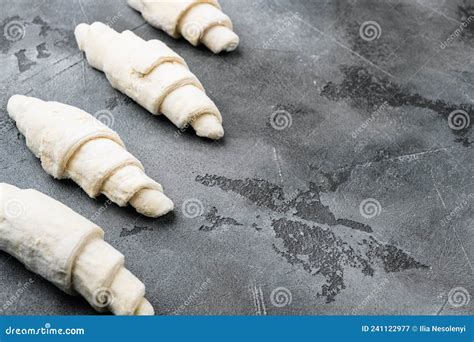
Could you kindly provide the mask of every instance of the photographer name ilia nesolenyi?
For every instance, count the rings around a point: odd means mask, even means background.
[[[420,326],[420,331],[423,332],[445,332],[462,333],[466,332],[466,326],[442,326],[432,325],[431,327],[427,326]]]

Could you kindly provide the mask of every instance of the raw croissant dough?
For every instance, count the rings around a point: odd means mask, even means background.
[[[218,139],[222,137],[224,133],[221,114],[212,100],[206,95],[203,87],[194,74],[190,72],[184,60],[166,45],[158,40],[145,41],[128,30],[121,33],[115,31],[102,23],[96,22],[91,25],[83,24],[78,25],[75,30],[75,35],[79,48],[86,53],[87,59],[90,65],[104,72],[113,87],[126,94],[153,114],[157,115],[161,112],[173,122],[178,128],[184,128],[189,124],[195,129],[198,136]]]
[[[141,13],[145,20],[153,26],[163,30],[171,36],[175,38],[183,37],[196,47],[201,42],[216,54],[222,51],[232,51],[236,49],[239,43],[239,38],[233,31],[233,26],[229,17],[221,11],[221,8],[217,0],[128,0],[128,5]]]
[[[15,121],[20,132],[25,135],[27,145],[34,154],[41,159],[42,165],[46,172],[56,178],[70,178],[83,188],[90,197],[95,197],[101,193],[120,206],[126,206],[129,202],[141,214],[152,217],[156,217],[165,214],[173,209],[173,202],[164,195],[161,185],[150,178],[145,174],[142,164],[126,150],[123,143],[118,134],[87,113],[75,107],[56,102],[46,102],[35,98],[18,95],[14,95],[9,99],[7,108],[10,116]]]
[[[97,311],[110,311],[117,315],[154,315],[154,309],[144,297],[145,285],[124,267],[124,256],[109,244],[103,240],[104,233],[101,228],[61,203],[42,193],[31,189],[24,190],[5,183],[0,183],[0,249],[12,255],[32,271],[40,275],[64,291],[70,294],[80,293]]]

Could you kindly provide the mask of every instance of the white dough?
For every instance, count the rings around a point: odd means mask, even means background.
[[[95,197],[102,193],[119,206],[125,206],[129,203],[135,207],[138,212],[151,217],[158,217],[174,209],[172,201],[164,195],[161,185],[150,178],[145,174],[142,164],[126,150],[124,145],[118,134],[87,113],[75,107],[56,102],[46,102],[35,98],[18,95],[14,95],[9,99],[7,109],[11,118],[16,121],[17,127],[26,138],[27,145],[40,160],[46,172],[58,179],[68,178],[76,182],[91,197]]]
[[[145,298],[145,285],[124,267],[124,256],[109,244],[103,240],[104,233],[101,228],[61,203],[42,193],[32,189],[23,190],[6,183],[0,183],[0,249],[10,254],[20,261],[30,270],[38,274],[69,294],[81,294],[97,311],[109,311],[118,315],[154,315],[154,309]]]
[[[79,48],[85,52],[89,64],[95,68],[104,72],[112,86],[130,97],[153,114],[158,115],[162,113],[179,128],[185,128],[201,117],[214,117],[206,121],[211,125],[203,129],[196,130],[197,135],[213,139],[220,139],[224,133],[221,114],[212,100],[207,96],[203,87],[195,75],[191,72],[183,59],[162,42],[158,40],[145,41],[130,31],[119,33],[102,23],[96,22],[91,25],[83,24],[78,25],[75,30],[75,35]]]
[[[155,27],[163,30],[171,36],[175,38],[183,37],[196,47],[200,43],[202,43],[215,53],[219,53],[223,51],[232,51],[236,49],[239,43],[239,38],[233,31],[233,26],[229,17],[223,13],[217,0],[127,0],[128,4],[133,8],[141,13],[145,20]]]

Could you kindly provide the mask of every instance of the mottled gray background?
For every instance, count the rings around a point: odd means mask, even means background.
[[[35,188],[57,199],[104,227],[107,241],[125,254],[128,267],[146,284],[148,295],[158,314],[286,314],[474,314],[474,263],[472,150],[474,19],[463,27],[461,21],[474,14],[474,4],[464,0],[341,1],[222,1],[224,11],[231,16],[242,43],[237,52],[218,56],[180,40],[174,40],[149,25],[123,1],[1,1],[0,34],[1,163],[0,180],[25,188]],[[131,152],[142,161],[149,175],[161,183],[177,207],[174,213],[155,220],[140,216],[133,209],[108,205],[103,197],[93,201],[71,181],[57,181],[45,173],[6,112],[6,101],[14,92],[63,102],[103,116],[122,137]],[[163,117],[155,117],[112,88],[102,73],[92,69],[78,50],[72,33],[76,23],[108,22],[115,30],[131,29],[143,39],[161,39],[186,59],[222,112],[226,136],[220,143],[202,140],[189,131],[182,133]],[[30,272],[10,256],[0,252],[0,308],[4,314],[94,314],[82,298],[70,297]],[[16,41],[8,40],[3,32],[14,22],[24,29]],[[456,110],[472,123],[457,128],[448,116]],[[374,218],[359,208],[368,198],[375,206]],[[190,203],[197,209],[195,218],[186,217],[181,207]],[[359,32],[369,23],[376,30],[374,39]]]

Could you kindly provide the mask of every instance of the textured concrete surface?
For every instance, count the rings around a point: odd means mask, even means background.
[[[242,43],[236,53],[216,56],[203,49],[195,49],[184,41],[174,40],[149,25],[122,1],[1,1],[0,34],[1,163],[0,180],[26,188],[35,187],[102,225],[108,241],[125,254],[128,267],[146,284],[149,298],[159,314],[474,314],[474,307],[473,164],[474,16],[474,4],[464,0],[341,1],[222,1],[223,7],[232,18]],[[56,181],[45,173],[5,111],[7,98],[16,92],[75,105],[101,118],[120,134],[131,152],[141,159],[150,176],[161,182],[176,205],[175,213],[156,220],[144,218],[129,208],[123,209],[107,202],[105,198],[91,199],[71,181]],[[90,68],[77,48],[72,34],[76,23],[103,20],[117,30],[131,29],[144,39],[161,39],[184,57],[223,113],[226,135],[223,141],[215,143],[197,138],[193,132],[180,132],[163,117],[154,117],[110,86],[103,74]],[[66,295],[4,253],[0,253],[0,308],[3,314],[94,314],[84,300]],[[11,31],[13,21],[18,32]]]

